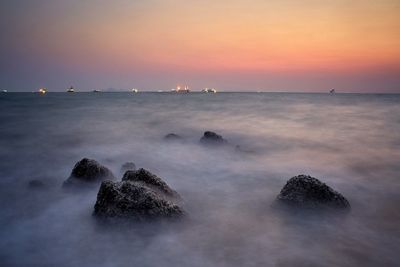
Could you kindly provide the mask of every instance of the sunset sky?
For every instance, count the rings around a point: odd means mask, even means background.
[[[134,87],[144,90],[170,89],[179,83],[189,84],[194,90],[206,87],[215,87],[225,91],[327,91],[332,88],[344,92],[400,92],[400,0],[325,1],[299,0],[246,0],[217,1],[201,0],[145,0],[141,1],[125,0],[2,0],[0,4],[0,88],[12,91],[31,91],[44,86],[51,91],[63,91],[71,85],[81,90],[104,89],[108,88],[129,89]]]

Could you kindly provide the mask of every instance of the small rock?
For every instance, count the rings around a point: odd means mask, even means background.
[[[182,141],[183,139],[183,137],[174,133],[170,133],[166,135],[165,134],[164,139],[166,141]]]
[[[103,166],[96,161],[91,159],[85,158],[78,162],[77,162],[73,169],[69,178],[65,181],[63,185],[67,186],[79,184],[96,184],[104,180],[109,179],[115,179],[115,178],[111,171],[107,168]]]
[[[303,175],[299,175],[292,178],[288,181],[281,191],[276,199],[282,203],[288,204],[292,206],[309,208],[324,207],[338,208],[343,209],[350,208],[350,205],[346,198],[345,198],[339,193],[317,179],[310,176]]]
[[[178,218],[185,214],[183,208],[174,200],[179,196],[174,190],[170,189],[168,185],[158,177],[143,169],[136,171],[127,171],[124,176],[122,182],[103,181],[99,190],[96,203],[94,209],[94,216],[101,218],[127,218],[140,221],[159,218]]]
[[[200,144],[201,143],[205,145],[223,145],[228,143],[222,136],[217,134],[217,133],[209,131],[205,131],[203,136],[200,140]]]
[[[45,187],[45,183],[44,185],[43,181],[35,179],[34,180],[30,180],[28,183],[28,187],[31,188],[40,189],[38,188],[43,188]]]
[[[136,165],[132,162],[128,162],[124,163],[121,167],[121,171],[120,169],[121,174],[123,174],[127,171],[135,171],[136,169]]]

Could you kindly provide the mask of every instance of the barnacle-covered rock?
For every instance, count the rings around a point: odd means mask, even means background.
[[[281,202],[292,206],[310,208],[314,208],[329,207],[333,208],[346,209],[350,208],[350,205],[347,199],[339,193],[317,179],[310,176],[303,175],[299,175],[290,179],[283,188],[277,198],[277,200]]]
[[[185,213],[183,209],[179,204],[181,199],[179,195],[173,190],[160,178],[150,172],[140,168],[138,171],[127,171],[124,176],[121,182],[105,181],[102,183],[97,196],[97,200],[94,209],[94,215],[101,218],[127,218],[140,221],[149,219],[164,218],[175,218],[183,216]]]

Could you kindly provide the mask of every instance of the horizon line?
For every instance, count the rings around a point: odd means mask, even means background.
[[[235,90],[231,91],[227,90],[223,90],[216,93],[277,93],[300,94],[331,94],[329,91],[279,91],[249,90],[245,91]],[[97,93],[128,93],[132,94],[143,93],[161,93],[182,94],[195,93],[210,94],[214,93],[207,93],[200,91],[202,90],[196,91],[192,91],[185,93],[178,93],[167,90],[161,90],[163,91],[155,90],[142,90],[134,93],[129,90],[102,90]],[[341,91],[337,91],[333,94],[400,94],[400,92],[361,92]],[[70,94],[79,93],[93,93],[93,90],[82,90],[80,91],[76,91],[72,93],[65,91],[47,91],[47,93],[66,93]],[[15,93],[38,93],[38,91],[8,91],[0,93],[0,94]]]

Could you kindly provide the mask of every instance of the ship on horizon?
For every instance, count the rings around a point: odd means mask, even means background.
[[[74,93],[75,91],[74,87],[72,86],[66,91],[69,93]]]
[[[186,85],[183,87],[182,88],[179,84],[176,88],[172,89],[171,88],[171,92],[180,93],[189,93],[190,91],[189,87],[190,86]]]
[[[202,92],[207,93],[217,93],[217,90],[214,88],[204,88],[202,91]]]

